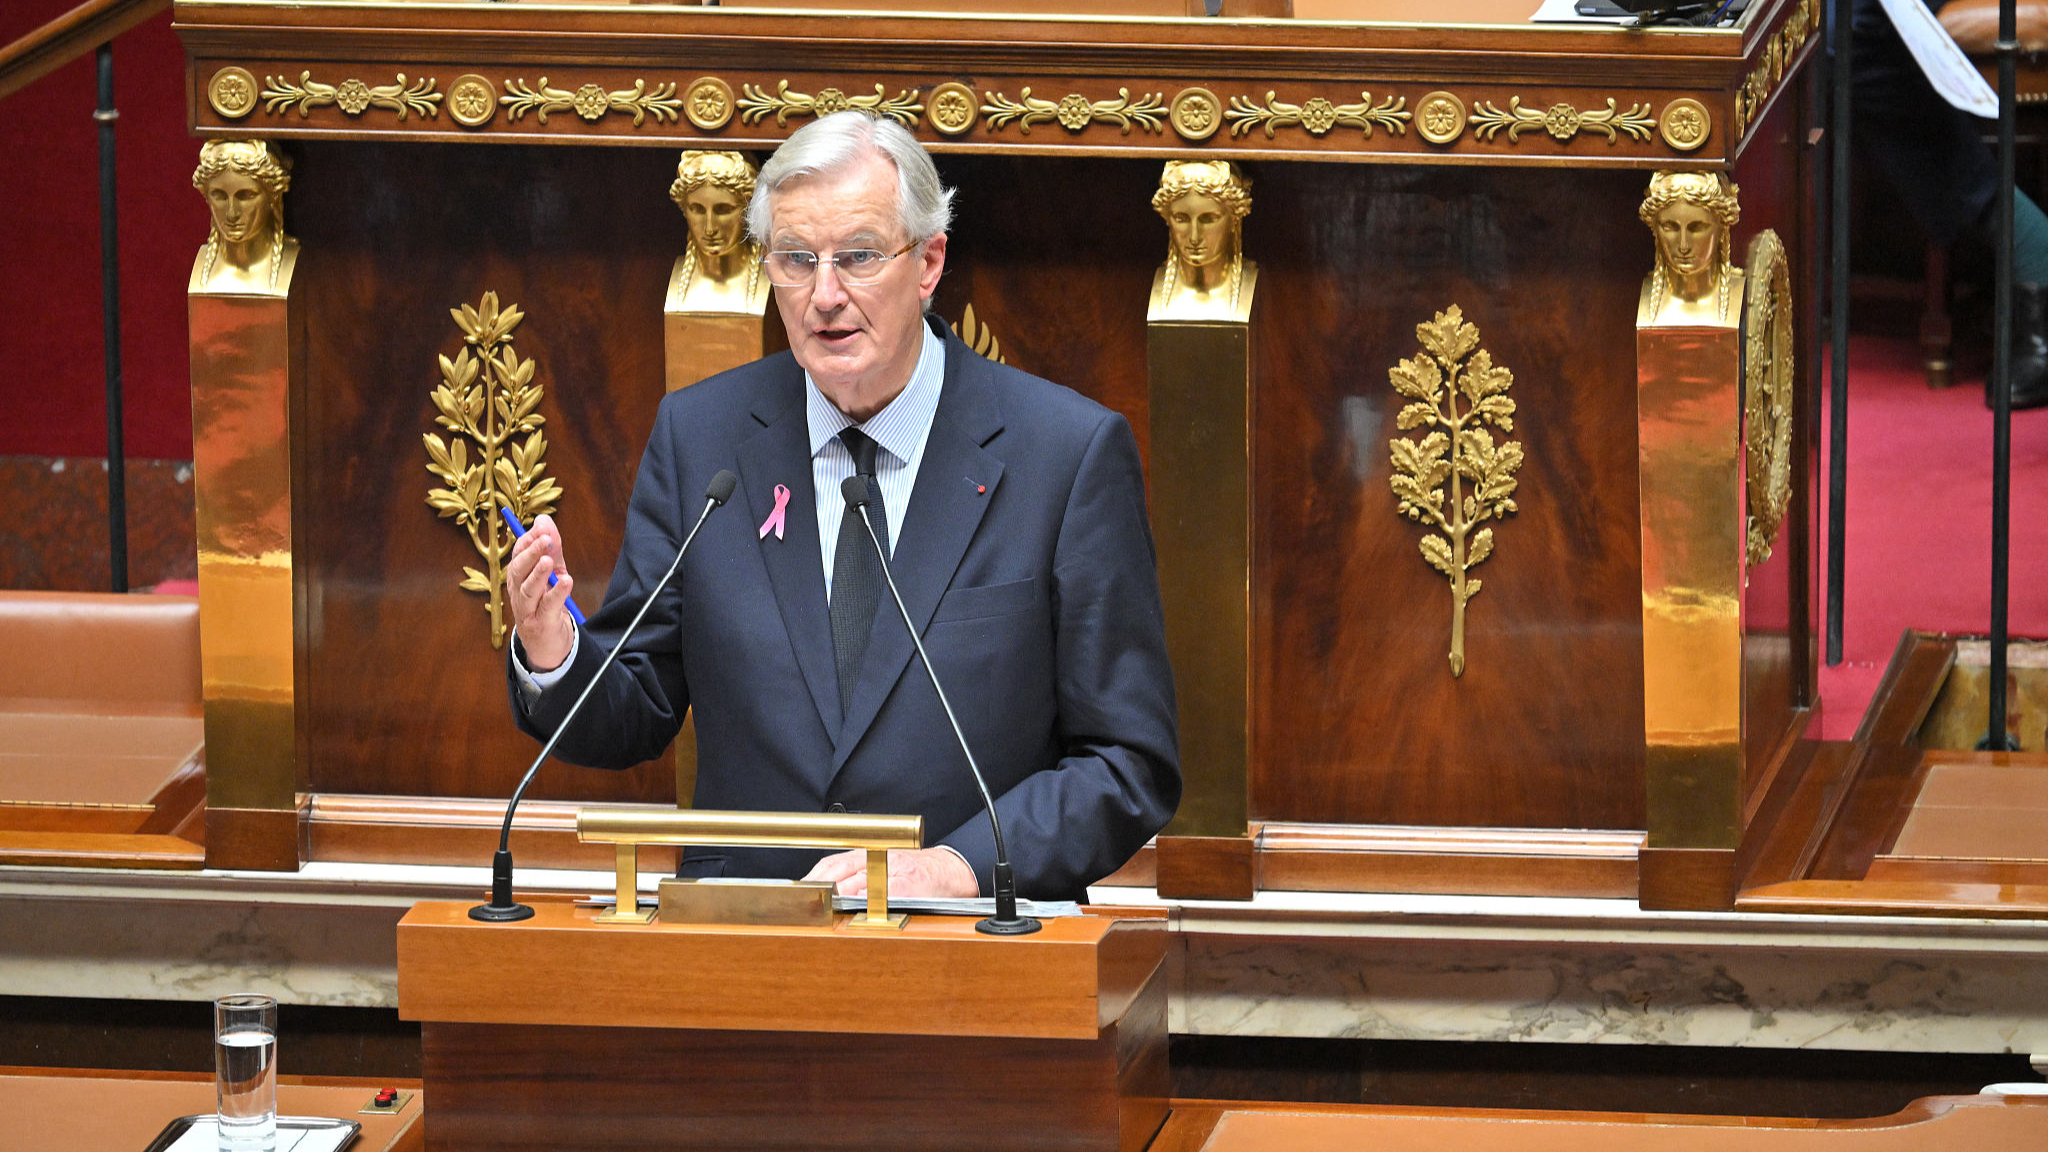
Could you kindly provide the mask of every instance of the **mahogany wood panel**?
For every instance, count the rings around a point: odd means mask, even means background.
[[[209,1073],[191,1073],[0,1067],[0,1105],[9,1115],[7,1146],[22,1149],[64,1148],[80,1152],[131,1152],[145,1147],[172,1119],[215,1111],[214,1076]],[[417,1152],[426,1147],[423,1122],[424,1095],[415,1095],[404,1108],[387,1116],[356,1114],[382,1086],[399,1086],[416,1093],[419,1085],[328,1077],[279,1076],[278,1093],[279,1112],[289,1115],[327,1115],[357,1120],[363,1128],[349,1148],[358,1152]]]
[[[1646,909],[1679,910],[1725,910],[1733,906],[1737,889],[1737,851],[1733,849],[1647,848],[1640,855],[1639,904]]]
[[[1362,823],[1631,829],[1644,827],[1641,608],[1633,318],[1651,241],[1635,217],[1645,181],[1630,174],[1305,167],[1282,169],[1257,187],[1245,243],[1261,262],[1255,435],[1253,819]],[[1495,527],[1495,552],[1475,573],[1485,585],[1468,610],[1465,675],[1453,678],[1447,662],[1452,610],[1449,585],[1417,552],[1421,527],[1396,514],[1387,448],[1401,400],[1386,378],[1396,361],[1420,353],[1414,327],[1455,302],[1480,330],[1482,346],[1514,373],[1515,437],[1525,447],[1516,514]]]
[[[288,810],[217,807],[205,808],[205,865],[212,868],[294,872],[309,858],[304,807]]]
[[[440,381],[435,359],[462,343],[448,311],[491,292],[527,314],[513,341],[544,387],[548,470],[566,490],[558,514],[584,609],[603,602],[632,478],[663,387],[661,310],[666,278],[685,237],[685,223],[664,194],[675,164],[673,153],[629,150],[536,153],[532,150],[326,143],[299,148],[288,222],[308,253],[299,271],[309,326],[303,483],[293,500],[302,524],[309,641],[305,694],[311,741],[308,786],[315,791],[504,797],[538,749],[510,723],[502,653],[491,648],[482,597],[458,590],[463,565],[481,566],[464,532],[423,503],[430,483],[420,436],[435,428],[429,393]],[[673,767],[659,761],[622,775],[549,768],[535,781],[533,796],[585,800],[673,801]]]
[[[1526,23],[1405,24],[1424,6],[1404,3],[1358,5],[1344,14],[1359,20],[1390,13],[1388,24],[1346,26],[1292,21],[1162,20],[1140,24],[1006,12],[826,13],[647,5],[631,11],[523,6],[307,10],[286,6],[179,5],[178,29],[191,57],[192,124],[201,134],[331,135],[446,140],[478,135],[500,141],[629,144],[655,140],[763,148],[795,129],[801,118],[737,120],[705,133],[674,117],[515,119],[506,111],[476,129],[463,128],[448,117],[351,117],[331,107],[288,118],[264,108],[241,120],[223,119],[205,100],[203,86],[223,64],[288,77],[312,64],[373,74],[450,75],[477,68],[508,84],[514,69],[576,87],[681,84],[707,73],[774,91],[782,79],[798,91],[927,91],[941,79],[966,81],[979,90],[1110,95],[1119,88],[1164,99],[1185,85],[1205,84],[1227,99],[1275,90],[1286,101],[1309,88],[1341,102],[1363,88],[1413,104],[1428,90],[1453,86],[1467,103],[1521,100],[1533,111],[1561,101],[1591,112],[1611,100],[1655,114],[1677,95],[1700,98],[1716,125],[1697,152],[1678,152],[1654,133],[1609,141],[1584,133],[1569,146],[1537,132],[1510,140],[1469,131],[1447,145],[1430,145],[1413,131],[1293,133],[1286,139],[1224,132],[1193,142],[1167,130],[1119,132],[1113,127],[1031,134],[982,124],[957,141],[920,126],[935,149],[1179,155],[1225,151],[1247,158],[1313,154],[1335,159],[1377,154],[1399,162],[1652,167],[1717,166],[1740,148],[1733,117],[1736,91],[1796,9],[1793,0],[1767,0],[1755,5],[1740,32],[1661,30],[1645,34]],[[944,43],[944,72],[933,70],[931,43]]]
[[[1250,900],[1259,888],[1258,851],[1253,837],[1223,837],[1161,836],[1157,841],[1155,885],[1162,899]]]
[[[172,835],[20,831],[0,831],[0,865],[108,867],[171,870],[196,870],[206,866],[204,846]]]
[[[1846,915],[1893,915],[2001,919],[2048,919],[2048,885],[2009,882],[1996,874],[1979,878],[1945,877],[1937,869],[1934,878],[1910,880],[1854,880],[1822,879],[1796,880],[1744,889],[1734,902],[1736,911]]]
[[[1633,898],[1638,891],[1637,859],[1643,833],[1537,832],[1497,829],[1366,828],[1268,825],[1260,831],[1259,885],[1262,890],[1315,891],[1380,891],[1431,894],[1523,895],[1598,898]]]
[[[421,1028],[425,1077],[435,1100],[428,1145],[435,1152],[529,1148],[560,1150],[685,1147],[705,1152],[790,1150],[1084,1150],[1139,1152],[1164,1120],[1166,1093],[1164,996],[1158,992],[1137,1012],[1088,1040],[937,1036],[427,1023]]]
[[[1087,917],[1048,919],[1039,934],[1004,938],[979,934],[968,917],[915,916],[902,933],[849,929],[843,915],[833,928],[734,928],[694,925],[597,925],[594,909],[555,904],[537,908],[534,919],[511,925],[481,925],[467,918],[467,905],[423,902],[409,912],[397,928],[401,1018],[427,1021],[545,1025],[565,1024],[815,1032],[907,1033],[1087,1039],[1118,1018],[1157,976],[1167,946],[1164,920]]]

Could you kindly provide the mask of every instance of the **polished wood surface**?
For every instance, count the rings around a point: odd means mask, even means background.
[[[1088,1039],[782,1032],[428,1023],[422,1027],[423,1057],[436,1106],[428,1146],[436,1152],[517,1148],[575,1149],[812,1150],[1084,1150],[1139,1152],[1165,1118],[1166,1078],[1164,981],[1159,981],[1125,1019]]]
[[[1245,241],[1259,253],[1265,329],[1258,342],[1258,379],[1288,383],[1260,391],[1255,418],[1254,743],[1251,783],[1254,819],[1346,823],[1625,829],[1644,827],[1640,560],[1633,320],[1650,239],[1634,220],[1643,180],[1630,174],[1315,167],[1264,184]],[[1395,512],[1387,443],[1404,399],[1388,385],[1388,368],[1419,351],[1414,327],[1455,302],[1480,330],[1481,345],[1514,373],[1515,437],[1525,448],[1516,513],[1495,527],[1495,554],[1483,565],[1484,590],[1469,604],[1463,677],[1446,666],[1452,607],[1448,584],[1416,551],[1420,528]]]
[[[1638,890],[1638,856],[1644,834],[1473,828],[1433,828],[1266,824],[1259,831],[1258,879],[1262,890],[1515,895],[1596,898],[1633,898]]]
[[[1414,105],[1431,89],[1454,88],[1465,102],[1604,110],[1609,99],[1654,115],[1680,96],[1699,98],[1716,128],[1689,153],[1651,133],[1611,141],[1588,133],[1571,145],[1539,132],[1462,135],[1434,145],[1412,130],[1295,132],[1287,139],[1226,131],[1192,142],[1167,129],[1121,132],[1114,124],[1055,132],[978,124],[956,139],[920,121],[917,131],[937,150],[1174,155],[1199,150],[1242,158],[1384,159],[1393,163],[1713,167],[1736,157],[1748,135],[1734,132],[1736,93],[1786,22],[1812,13],[1790,0],[1759,0],[1737,30],[1662,29],[1646,33],[1563,25],[1465,23],[1451,10],[1405,1],[1321,9],[1323,18],[1345,21],[1097,18],[1025,13],[854,11],[808,12],[689,6],[366,6],[307,10],[291,5],[179,4],[177,27],[192,59],[193,124],[201,134],[378,135],[426,142],[476,138],[515,142],[771,147],[803,121],[769,115],[700,130],[683,116],[513,117],[504,112],[469,129],[445,116],[351,117],[331,106],[287,118],[259,110],[238,121],[210,108],[204,87],[221,66],[292,77],[309,68],[338,68],[368,75],[452,76],[489,67],[494,84],[512,80],[486,61],[515,60],[531,85],[543,74],[572,89],[588,82],[610,92],[716,74],[739,95],[749,83],[773,94],[784,81],[800,93],[927,93],[941,81],[960,81],[1017,98],[1027,85],[1042,98],[1158,95],[1160,106],[1184,85],[1205,85],[1226,101],[1234,96],[1355,101],[1361,88]],[[944,43],[943,63],[908,47]],[[1791,73],[1813,46],[1808,37],[1793,55]]]
[[[1894,860],[1909,858],[2008,860],[2048,862],[2048,754],[1926,754],[1921,782],[1894,844],[1879,858]]]
[[[1167,1093],[1165,919],[1154,913],[1053,919],[1032,936],[1000,938],[975,933],[973,919],[915,916],[901,933],[850,930],[844,916],[829,930],[594,924],[594,910],[547,903],[523,924],[481,925],[460,904],[420,904],[398,926],[400,1014],[421,1021],[425,1080],[436,1097],[431,1149],[691,1147],[701,1149],[1092,1149],[1139,1152],[1164,1120]]]
[[[1850,1152],[1902,1152],[1967,1147],[1984,1152],[2030,1152],[2048,1139],[2048,1102],[2037,1097],[1975,1097],[1926,1098],[1892,1116],[1855,1120],[1379,1107],[1178,1102],[1151,1152],[1319,1152],[1371,1148],[1378,1152],[1431,1152],[1452,1147],[1467,1152],[1630,1152],[1647,1147],[1667,1152],[1775,1152],[1807,1149]]]
[[[63,1149],[67,1152],[139,1152],[174,1119],[215,1112],[214,1078],[208,1074],[0,1067],[0,1107],[8,1114],[7,1133],[0,1143],[13,1150]],[[347,1118],[363,1126],[351,1148],[352,1152],[416,1152],[427,1147],[422,1119],[424,1104],[416,1083],[280,1076],[277,1092],[280,1114]],[[358,1115],[379,1089],[388,1085],[415,1094],[402,1110],[386,1115]]]
[[[400,1016],[422,1021],[1029,1037],[1087,1039],[1120,1016],[1162,962],[1167,939],[1163,920],[1078,917],[1047,920],[1041,933],[1009,938],[978,934],[972,917],[915,916],[902,933],[851,929],[842,915],[831,929],[595,924],[597,909],[560,905],[538,906],[533,920],[485,926],[467,918],[467,904],[418,904],[398,924]],[[574,997],[537,993],[574,988]]]
[[[1163,899],[1251,900],[1259,886],[1257,844],[1251,836],[1239,837],[1160,836],[1156,841],[1154,884]]]

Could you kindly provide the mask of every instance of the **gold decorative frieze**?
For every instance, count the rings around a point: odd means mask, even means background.
[[[1359,128],[1369,138],[1376,125],[1395,135],[1403,135],[1413,114],[1405,110],[1406,98],[1390,96],[1375,105],[1370,91],[1360,91],[1361,103],[1338,105],[1321,96],[1312,97],[1306,103],[1296,104],[1279,101],[1275,92],[1268,90],[1261,105],[1244,96],[1232,96],[1228,115],[1233,136],[1241,136],[1261,127],[1269,139],[1275,137],[1276,128],[1300,125],[1313,136],[1321,137],[1338,126]]]
[[[234,66],[220,68],[208,83],[207,90],[208,103],[217,114],[227,119],[240,119],[251,113],[257,105],[259,89],[255,77],[246,69]]]
[[[702,131],[711,132],[723,128],[733,117],[736,105],[732,89],[723,79],[706,76],[693,81],[686,90],[684,97],[684,114],[691,124]]]
[[[1746,563],[1751,568],[1767,560],[1789,507],[1791,492],[1791,457],[1796,360],[1794,338],[1795,323],[1786,250],[1774,230],[1765,229],[1749,244],[1746,276],[1743,435],[1746,469]]]
[[[1583,131],[1605,135],[1611,146],[1622,132],[1637,140],[1649,141],[1658,124],[1647,105],[1632,104],[1626,112],[1620,111],[1614,98],[1607,99],[1605,109],[1582,112],[1569,103],[1557,103],[1544,110],[1522,107],[1520,96],[1510,98],[1508,109],[1503,110],[1490,101],[1480,101],[1468,119],[1480,139],[1490,142],[1504,129],[1510,143],[1517,143],[1524,130],[1539,129],[1561,143],[1568,143]]]
[[[984,324],[979,324],[971,301],[965,307],[960,323],[954,326],[955,331],[962,341],[984,358],[1000,364],[1008,364],[1002,353],[999,341],[991,330]]]
[[[548,76],[541,76],[537,87],[529,87],[523,79],[507,80],[505,95],[500,98],[510,120],[516,121],[529,112],[533,113],[538,124],[546,125],[549,113],[572,110],[585,121],[595,122],[613,111],[630,114],[635,127],[641,126],[649,114],[659,122],[674,122],[681,116],[683,104],[675,95],[676,85],[671,82],[659,84],[650,89],[644,80],[636,78],[631,89],[609,91],[594,83],[585,83],[573,91],[550,86]]]
[[[430,395],[437,412],[434,422],[452,433],[446,442],[436,433],[422,434],[429,460],[426,469],[442,483],[427,494],[426,504],[464,528],[486,569],[465,566],[461,589],[487,594],[493,647],[502,647],[510,626],[505,616],[503,565],[514,539],[500,511],[507,508],[525,524],[554,509],[563,492],[552,477],[544,476],[546,444],[539,408],[543,387],[534,382],[535,361],[520,359],[513,346],[513,331],[524,318],[517,305],[500,308],[496,292],[485,292],[478,307],[464,305],[450,312],[463,333],[464,344],[455,357],[439,356],[442,383]],[[472,442],[479,455],[469,456]]]
[[[779,127],[786,126],[789,116],[823,116],[849,109],[859,109],[895,120],[908,128],[914,128],[924,111],[916,89],[904,90],[890,97],[881,83],[876,84],[872,95],[850,95],[835,87],[824,88],[814,95],[791,91],[789,81],[779,81],[776,92],[772,95],[754,84],[744,84],[738,107],[743,122],[756,125],[772,112]]]
[[[1802,0],[1794,12],[1770,37],[1760,53],[1758,62],[1745,78],[1734,99],[1733,136],[1738,140],[1747,132],[1797,59],[1798,54],[1821,25],[1821,5],[1815,0]]]
[[[928,122],[941,133],[955,136],[964,134],[973,128],[979,114],[978,103],[973,89],[959,82],[945,82],[932,89],[925,114]]]
[[[998,92],[985,92],[981,111],[992,133],[1013,122],[1018,123],[1020,134],[1029,135],[1032,125],[1055,120],[1071,133],[1078,133],[1093,123],[1113,124],[1128,136],[1134,124],[1152,133],[1163,132],[1164,94],[1147,94],[1133,101],[1128,88],[1119,88],[1117,99],[1092,101],[1082,95],[1069,93],[1056,102],[1032,97],[1030,87],[1024,87],[1017,102]]]
[[[1202,87],[1189,87],[1178,92],[1169,105],[1169,122],[1178,134],[1190,141],[1206,140],[1214,134],[1223,121],[1221,101],[1213,91]]]
[[[425,117],[436,117],[442,96],[433,77],[410,82],[404,73],[397,73],[393,84],[372,86],[360,79],[351,77],[337,85],[314,81],[309,70],[302,70],[296,84],[286,77],[266,76],[261,94],[267,113],[282,116],[295,108],[302,118],[309,117],[312,108],[334,105],[353,118],[373,107],[395,111],[398,119],[404,120],[410,112]]]
[[[1457,96],[1445,91],[1435,91],[1425,95],[1419,102],[1416,111],[1417,134],[1430,143],[1440,145],[1452,143],[1463,133],[1467,122],[1466,106]]]
[[[496,86],[487,78],[478,74],[471,73],[459,76],[451,83],[446,104],[451,118],[465,127],[473,128],[480,127],[492,119],[498,106],[499,98]]]
[[[1431,428],[1422,438],[1397,437],[1389,441],[1393,468],[1390,483],[1400,513],[1433,529],[1418,544],[1424,559],[1450,581],[1454,602],[1450,662],[1454,677],[1467,667],[1464,648],[1466,606],[1483,584],[1468,572],[1493,554],[1493,531],[1483,523],[1517,511],[1515,473],[1523,463],[1523,446],[1512,440],[1496,441],[1486,424],[1511,434],[1517,405],[1508,395],[1514,376],[1480,347],[1478,327],[1464,322],[1461,309],[1455,304],[1415,330],[1426,353],[1402,361],[1389,371],[1393,388],[1408,400],[1395,421],[1401,430]]]

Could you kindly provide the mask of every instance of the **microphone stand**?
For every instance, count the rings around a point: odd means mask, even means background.
[[[929,658],[893,578],[887,555],[867,511],[869,496],[866,483],[856,474],[844,481],[841,491],[850,508],[857,513],[876,552],[887,586],[905,624],[917,654],[936,693],[982,797],[990,821],[995,851],[993,886],[996,913],[975,924],[980,933],[995,935],[1025,935],[1041,930],[1041,921],[1018,915],[1015,879],[1003,838],[993,798]]]
[[[624,647],[628,639],[672,579],[695,538],[712,511],[730,498],[737,481],[732,472],[722,470],[714,477],[706,494],[706,504],[669,567],[571,706],[517,786],[508,805],[502,825],[500,843],[493,857],[492,895],[489,903],[471,907],[468,915],[473,920],[496,923],[521,921],[533,917],[533,909],[512,899],[512,856],[509,850],[509,835],[518,803],[540,769]]]

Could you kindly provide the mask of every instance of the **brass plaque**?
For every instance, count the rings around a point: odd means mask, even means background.
[[[663,924],[707,924],[757,926],[831,927],[833,921],[832,900],[834,885],[824,881],[800,881],[670,878],[659,882],[658,919]]]

